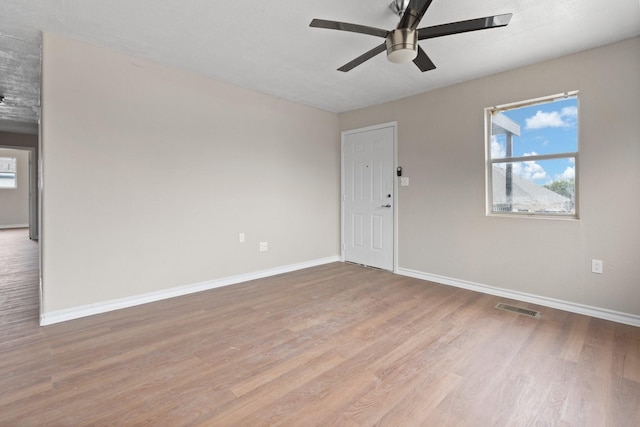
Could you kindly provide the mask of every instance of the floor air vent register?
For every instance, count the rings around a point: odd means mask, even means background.
[[[541,313],[537,311],[518,307],[502,303],[498,303],[495,308],[502,310],[508,311],[534,318],[541,318]]]

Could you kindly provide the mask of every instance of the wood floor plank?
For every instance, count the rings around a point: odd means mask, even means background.
[[[567,360],[577,363],[583,348],[584,342],[586,336],[590,318],[586,316],[576,316],[569,320],[569,324],[570,326],[566,331],[567,338],[562,350],[561,357]]]
[[[616,349],[619,350],[618,355],[622,361],[622,366],[623,378],[640,383],[640,336],[636,333],[635,328],[630,326],[625,328],[620,339],[616,343]]]
[[[154,425],[251,426],[468,426],[489,425],[536,426],[640,426],[640,328],[462,290],[350,264],[335,263],[44,327],[38,325],[38,276],[37,243],[28,240],[28,230],[0,230],[0,426]],[[535,319],[495,309],[498,301],[542,311],[542,318]]]
[[[613,351],[611,331],[614,327],[613,323],[591,318],[586,339],[579,359],[575,376],[564,409],[562,418],[568,422],[577,422],[583,425],[590,423],[594,425],[606,425],[607,416],[612,400],[602,398],[612,388],[611,364]]]
[[[563,329],[560,324],[552,321],[547,323],[538,322],[530,338],[521,348],[513,360],[509,375],[521,379],[518,392],[513,394],[514,399],[505,399],[504,402],[510,404],[512,409],[509,414],[504,415],[508,425],[515,425],[526,424],[526,420],[535,419],[537,423],[543,425],[548,424],[560,419],[569,388],[567,380],[570,376],[575,374],[575,364],[560,357],[563,346]],[[536,350],[542,348],[546,349],[545,354]],[[513,388],[514,384],[510,384],[506,390]]]

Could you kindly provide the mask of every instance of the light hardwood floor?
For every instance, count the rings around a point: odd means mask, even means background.
[[[37,245],[28,240],[26,230],[0,230],[0,426],[116,425],[313,426],[640,426],[640,328],[526,304],[517,305],[542,311],[541,320],[494,309],[497,302],[516,302],[343,263],[337,263],[45,327],[38,327]]]

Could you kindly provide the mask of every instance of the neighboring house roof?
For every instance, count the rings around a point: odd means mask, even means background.
[[[567,210],[571,203],[571,199],[568,198],[537,184],[513,174],[512,179],[512,204],[515,209],[521,209],[535,211],[549,208]],[[505,188],[506,188],[506,169],[498,166],[493,166],[493,201],[494,205],[507,203]]]

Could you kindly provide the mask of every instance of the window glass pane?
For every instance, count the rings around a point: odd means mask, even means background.
[[[499,133],[491,136],[491,150],[490,159],[500,159],[506,157],[507,137],[506,133]],[[495,130],[495,123],[493,127]]]
[[[541,104],[512,109],[492,114],[491,151],[491,159],[508,157],[510,148],[512,157],[578,152],[578,139],[577,135],[578,115],[577,97],[574,96]]]
[[[492,174],[493,198],[492,208],[493,212],[517,212],[563,214],[575,214],[575,157],[527,162],[510,162],[493,164]]]
[[[16,188],[16,158],[0,157],[0,188]]]

